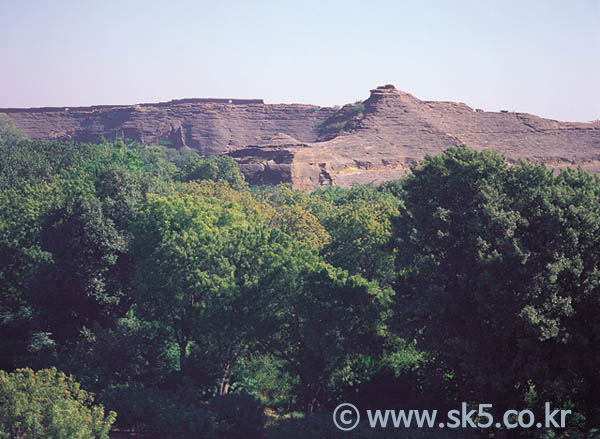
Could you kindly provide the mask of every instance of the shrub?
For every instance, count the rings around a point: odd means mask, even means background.
[[[107,406],[116,408],[120,412],[119,427],[130,428],[144,432],[154,432],[159,433],[161,439],[181,439],[201,437],[206,438],[215,437],[216,425],[215,416],[205,408],[205,404],[201,400],[197,406],[184,403],[176,394],[151,387],[121,385],[113,387],[103,392],[102,397]]]
[[[297,384],[298,379],[285,371],[285,362],[269,355],[262,356],[257,356],[251,359],[238,361],[235,372],[236,379],[235,386],[236,391],[243,391],[255,396],[266,406],[271,409],[283,412],[289,411],[293,405],[295,401],[293,389]]]
[[[347,120],[343,121],[342,121],[330,124],[325,127],[326,130],[329,131],[338,133],[345,130],[348,127],[349,121]]]
[[[5,141],[7,145],[12,145],[26,138],[25,134],[20,130],[16,128],[11,118],[6,114],[0,112],[0,143]]]
[[[264,408],[258,399],[246,393],[238,393],[219,396],[207,402],[203,401],[198,397],[195,401],[189,397],[189,392],[177,391],[171,392],[150,387],[134,386],[115,386],[103,392],[102,397],[107,406],[116,408],[120,412],[119,427],[130,428],[140,431],[158,433],[162,439],[188,439],[193,438],[214,439],[218,438],[239,439],[251,439],[261,437],[264,423]]]
[[[358,102],[352,107],[351,114],[353,117],[357,117],[362,118],[365,110],[365,106],[363,102]]]
[[[116,413],[111,411],[105,418],[104,407],[93,405],[93,395],[81,389],[79,384],[70,377],[53,368],[40,370],[36,372],[30,369],[19,369],[12,373],[0,372],[0,439],[18,438],[23,439],[108,439],[108,433],[116,417]]]
[[[264,424],[264,408],[261,402],[255,397],[245,393],[234,393],[216,397],[209,402],[209,408],[216,416],[218,423],[218,429],[219,437],[225,437],[229,439],[252,439],[262,437],[262,432]]]

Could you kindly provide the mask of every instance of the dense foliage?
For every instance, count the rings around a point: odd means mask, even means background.
[[[110,412],[105,418],[103,406],[93,406],[93,397],[79,386],[71,377],[58,372],[53,368],[34,372],[30,369],[19,369],[9,374],[0,370],[0,439],[108,439],[108,432],[115,419],[115,412]]]
[[[0,368],[8,372],[24,367],[55,368],[71,374],[108,409],[117,411],[119,427],[160,432],[163,438],[208,437],[260,437],[266,427],[266,437],[338,437],[321,417],[342,402],[353,402],[361,408],[454,409],[458,402],[490,403],[499,408],[542,410],[544,401],[573,411],[568,428],[555,433],[582,437],[600,426],[600,323],[600,181],[580,170],[554,174],[542,165],[521,164],[510,167],[499,154],[460,147],[426,159],[405,179],[378,186],[330,187],[307,194],[282,187],[248,187],[233,159],[120,142],[85,144],[27,141],[3,125],[0,138]],[[57,428],[82,428],[76,417],[97,413],[75,382],[51,369],[36,373],[20,369],[12,375],[2,372],[2,398],[17,398],[34,416],[51,413],[39,406],[42,393],[52,395],[64,387],[87,412],[67,400],[44,400],[81,414]],[[15,417],[5,406],[0,417],[0,434],[14,435]],[[12,380],[30,380],[27,400],[9,394]],[[54,437],[45,426],[57,422],[44,418],[31,428]],[[113,419],[109,414],[94,434],[102,438]],[[309,420],[283,416],[302,411]],[[554,433],[538,429],[540,437]]]

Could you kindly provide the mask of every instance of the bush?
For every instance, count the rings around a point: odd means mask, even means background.
[[[108,407],[116,408],[120,412],[119,427],[133,429],[144,432],[154,432],[159,433],[161,439],[183,439],[200,437],[207,438],[215,437],[216,425],[215,415],[206,409],[205,404],[200,400],[197,406],[184,403],[177,395],[153,387],[131,386],[124,385],[113,387],[103,392],[102,397]]]
[[[209,408],[216,416],[218,423],[218,429],[219,437],[225,437],[229,439],[252,439],[261,437],[264,423],[264,408],[261,402],[255,397],[245,393],[235,393],[216,397],[209,402]]]
[[[11,118],[7,114],[1,113],[0,116],[0,142],[4,142],[9,145],[17,143],[26,138],[25,134],[20,130],[16,128]]]
[[[270,409],[282,412],[289,412],[295,402],[293,390],[298,383],[298,379],[285,371],[285,362],[269,355],[264,355],[245,360],[239,360],[234,373],[236,378],[234,386],[236,390],[248,393],[257,397],[264,405]]]
[[[354,117],[362,118],[364,115],[365,107],[364,103],[360,102],[358,102],[352,107],[351,114]]]
[[[93,405],[93,395],[81,389],[79,384],[71,378],[53,368],[35,372],[30,369],[19,369],[9,374],[0,370],[0,439],[10,439],[14,438],[25,439],[108,439],[108,433],[116,417],[116,413],[111,411],[105,418],[103,407]]]
[[[102,393],[103,400],[108,407],[115,408],[120,412],[119,427],[145,432],[154,432],[159,434],[162,439],[189,439],[193,438],[214,439],[220,438],[237,439],[251,439],[261,437],[264,421],[264,409],[260,401],[250,395],[242,393],[225,395],[214,398],[207,403],[199,398],[193,402],[185,391],[171,392],[149,387],[123,385],[114,387]]]

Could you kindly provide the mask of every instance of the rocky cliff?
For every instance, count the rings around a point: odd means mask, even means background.
[[[97,142],[103,137],[109,139],[121,138],[135,140],[143,143],[168,145],[176,148],[189,147],[203,154],[224,154],[246,146],[274,133],[284,132],[304,142],[313,142],[317,136],[315,126],[335,113],[335,109],[318,107],[312,105],[292,104],[266,105],[262,100],[222,99],[183,99],[160,103],[117,106],[72,107],[21,109],[0,109],[11,117],[16,125],[31,138],[69,140],[80,142]]]
[[[448,147],[463,144],[478,149],[495,149],[506,155],[509,161],[527,160],[537,162],[542,161],[555,168],[580,166],[593,173],[600,173],[600,123],[559,122],[524,113],[504,112],[487,112],[472,109],[463,103],[424,101],[388,85],[373,90],[367,100],[337,109],[295,104],[266,105],[261,100],[191,99],[133,106],[24,109],[0,109],[11,117],[17,126],[33,138],[55,138],[79,141],[95,141],[103,136],[107,138],[130,138],[141,142],[193,148],[204,154],[229,154],[237,160],[249,181],[258,184],[291,183],[293,187],[308,190],[324,185],[335,184],[346,186],[356,182],[378,182],[403,176],[412,164],[429,154],[436,154]]]

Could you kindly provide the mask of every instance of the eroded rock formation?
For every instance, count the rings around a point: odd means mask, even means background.
[[[109,139],[121,138],[135,140],[143,143],[168,145],[176,148],[189,147],[203,154],[224,154],[257,142],[263,137],[283,132],[308,143],[316,139],[315,125],[334,114],[335,109],[299,104],[288,104],[268,105],[259,100],[225,99],[181,99],[163,103],[113,106],[72,107],[24,109],[0,109],[12,118],[16,126],[22,130],[31,138],[70,140],[81,142],[97,142],[103,137]]]
[[[248,180],[255,184],[291,183],[293,187],[306,190],[329,184],[350,185],[356,182],[379,182],[403,176],[412,164],[429,154],[436,154],[450,146],[465,144],[476,149],[495,149],[506,155],[509,161],[527,160],[537,162],[543,161],[554,168],[580,166],[593,173],[600,173],[600,123],[559,122],[524,113],[504,112],[487,112],[472,109],[463,103],[424,101],[389,85],[373,89],[368,100],[337,109],[295,104],[266,105],[260,100],[192,99],[131,106],[29,109],[2,109],[14,120],[15,124],[33,138],[56,138],[80,141],[96,141],[102,136],[109,138],[130,138],[141,142],[193,148],[204,154],[229,154],[237,160]]]

